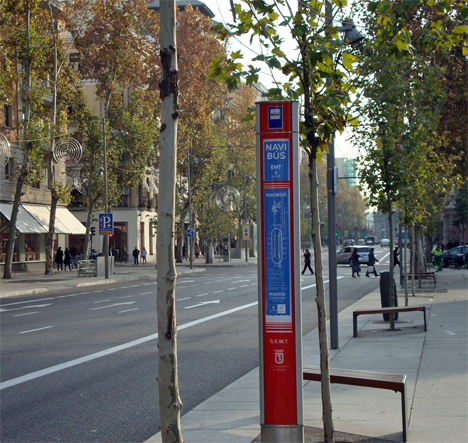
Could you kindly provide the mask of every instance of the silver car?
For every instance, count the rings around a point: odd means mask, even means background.
[[[359,263],[366,264],[368,263],[368,256],[370,252],[370,247],[366,246],[344,246],[337,254],[337,264],[347,264],[351,265],[351,255],[354,249],[357,249],[359,256]]]

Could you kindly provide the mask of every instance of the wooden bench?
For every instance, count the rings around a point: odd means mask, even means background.
[[[402,307],[391,307],[372,309],[362,309],[353,311],[353,336],[357,338],[358,334],[357,318],[359,315],[382,314],[399,313],[403,312],[418,311],[422,311],[424,318],[424,331],[427,331],[426,310],[426,306],[406,306]]]
[[[403,441],[407,442],[407,405],[406,382],[406,375],[378,373],[357,370],[335,369],[330,369],[330,382],[332,383],[391,390],[401,393],[402,416],[403,434]],[[321,373],[319,367],[303,366],[303,379],[313,381],[321,381]]]
[[[432,272],[422,272],[414,274],[408,273],[407,276],[408,280],[419,280],[420,285],[420,287],[423,280],[430,280],[430,283],[432,283],[434,288],[436,287],[436,279],[435,272],[431,271]]]

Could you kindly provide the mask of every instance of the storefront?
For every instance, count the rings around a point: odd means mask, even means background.
[[[16,234],[13,257],[13,270],[25,270],[42,269],[45,261],[45,237],[48,231],[50,212],[49,206],[43,205],[24,204],[19,206],[16,227]],[[68,246],[68,234],[85,234],[85,227],[64,207],[59,207],[57,210],[55,227],[54,250],[59,246],[65,247]],[[0,203],[0,243],[1,247],[0,258],[0,266],[2,269],[6,258],[12,206],[12,203],[7,202],[5,203]]]

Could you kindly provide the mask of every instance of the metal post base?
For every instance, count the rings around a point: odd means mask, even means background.
[[[271,425],[261,424],[261,443],[304,443],[304,429],[303,425]]]

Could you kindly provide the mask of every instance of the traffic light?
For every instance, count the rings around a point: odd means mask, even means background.
[[[91,236],[94,236],[96,233],[95,227],[91,227]]]

